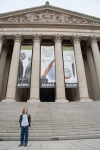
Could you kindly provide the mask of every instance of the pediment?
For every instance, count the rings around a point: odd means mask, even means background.
[[[66,24],[79,24],[96,25],[100,25],[100,19],[98,18],[93,17],[86,15],[71,11],[55,7],[48,4],[47,4],[43,6],[42,6],[29,9],[21,10],[22,11],[17,11],[9,13],[1,14],[0,17],[0,24],[5,23],[15,23],[13,24],[17,23],[18,24],[22,23],[20,24],[30,23],[32,24],[36,23],[40,24],[38,23],[56,23],[63,24],[61,23]]]

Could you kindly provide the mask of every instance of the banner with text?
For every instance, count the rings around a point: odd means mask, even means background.
[[[41,46],[41,72],[40,83],[40,87],[43,88],[54,88],[55,86],[55,65],[54,50],[54,46]]]
[[[17,83],[17,87],[22,88],[29,88],[30,86],[31,71],[31,67],[32,55],[32,46],[21,46],[20,57],[19,62],[18,77]]]
[[[76,66],[75,61],[74,52],[74,48],[71,46],[64,46],[63,49],[63,55],[64,65],[64,69],[65,83],[65,87],[68,88],[77,88],[78,85],[77,80]]]

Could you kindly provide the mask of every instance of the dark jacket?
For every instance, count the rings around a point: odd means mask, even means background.
[[[29,127],[31,126],[31,115],[28,115],[28,119]],[[20,125],[21,128],[21,124],[23,115],[20,115],[19,121]]]

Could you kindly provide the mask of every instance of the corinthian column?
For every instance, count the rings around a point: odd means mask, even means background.
[[[91,47],[88,45],[87,44],[86,50],[86,54],[89,68],[91,81],[93,94],[93,99],[95,100],[99,100],[100,98],[100,92],[98,83],[97,76],[94,63],[92,54]]]
[[[39,87],[40,75],[39,77],[40,73],[39,71],[40,69],[40,47],[41,35],[35,34],[37,35],[34,35],[32,36],[33,40],[33,51],[32,66],[31,81],[30,95],[30,99],[29,102],[40,102],[40,101],[39,98],[40,100],[39,93]]]
[[[3,42],[5,41],[5,39],[4,35],[0,35],[0,56],[1,54]]]
[[[11,57],[11,53],[9,48],[6,60],[5,68],[4,73],[2,85],[1,94],[1,100],[4,100],[6,95],[7,85],[8,78],[10,65]]]
[[[79,97],[80,101],[89,100],[89,98],[87,86],[86,78],[84,66],[82,55],[80,44],[81,37],[77,35],[75,36],[74,37],[73,35],[72,40],[74,44],[74,48],[76,61],[77,71],[78,78],[79,92]]]
[[[7,44],[5,43],[2,49],[2,51],[0,61],[0,100],[1,98],[1,92],[3,79],[5,66],[6,62],[7,54]]]
[[[67,102],[66,101],[65,91],[64,76],[63,64],[62,55],[62,46],[61,48],[62,35],[56,34],[58,35],[54,35],[55,47],[55,55],[56,69],[56,102],[60,102],[60,100],[63,101]]]
[[[89,42],[90,41],[93,54],[95,64],[97,76],[99,85],[99,91],[100,89],[100,54],[97,42],[98,38],[99,37],[93,36],[89,38]]]
[[[10,68],[9,76],[8,81],[7,91],[6,96],[7,101],[11,100],[9,101],[15,101],[16,87],[17,78],[18,70],[19,60],[20,52],[20,48],[22,39],[22,35],[16,34],[18,35],[14,35],[14,41],[15,39],[14,45],[12,57]]]

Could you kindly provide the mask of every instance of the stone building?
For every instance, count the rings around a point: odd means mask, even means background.
[[[54,102],[65,101],[63,102],[72,101],[87,101],[94,100],[92,101],[100,100],[100,37],[100,19],[98,18],[71,11],[56,7],[50,5],[48,1],[46,4],[42,6],[32,8],[23,10],[0,14],[0,101],[11,102],[9,101],[40,102]],[[25,69],[21,79],[22,83],[18,84],[18,75],[20,63],[19,63],[21,51],[23,46],[28,50],[28,47],[32,47],[32,57],[30,65],[31,69],[29,70],[30,74],[27,79],[29,79],[30,84],[27,87],[24,83],[25,77]],[[25,61],[22,58],[22,65]],[[42,53],[44,49],[45,53]]]

